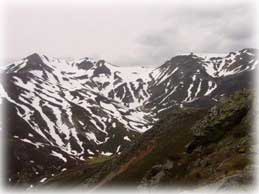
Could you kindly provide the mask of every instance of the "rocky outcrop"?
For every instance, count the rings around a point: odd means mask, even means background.
[[[195,125],[192,129],[194,135],[194,139],[187,148],[188,153],[192,152],[196,147],[201,146],[215,142],[219,141],[230,129],[239,124],[246,115],[251,108],[252,104],[252,96],[248,92],[244,91],[236,94],[230,98],[225,101],[225,100],[218,105],[211,108],[207,116],[202,120]]]

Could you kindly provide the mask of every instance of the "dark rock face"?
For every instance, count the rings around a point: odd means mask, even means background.
[[[104,75],[110,76],[111,74],[111,72],[109,68],[105,66],[105,61],[103,60],[99,60],[101,61],[98,61],[96,65],[97,65],[97,67],[94,71],[93,76],[97,76],[101,74],[106,74]]]
[[[31,55],[22,60],[21,63],[12,67],[7,69],[6,71],[11,73],[12,72],[27,73],[29,71],[34,70],[45,71],[52,72],[53,70],[53,68],[46,66],[42,59],[43,57],[46,61],[47,60],[49,59],[45,56],[42,56],[42,58],[39,54],[35,53]],[[27,65],[22,68],[19,68],[24,65],[26,64]]]
[[[54,175],[62,173],[76,165],[83,165],[85,161],[108,157],[117,157],[127,151],[142,134],[159,135],[160,124],[164,122],[161,118],[173,113],[173,118],[179,119],[182,111],[190,108],[207,109],[215,105],[224,98],[227,98],[237,91],[253,88],[253,75],[257,64],[256,51],[252,49],[244,49],[224,57],[204,58],[193,54],[189,55],[176,56],[158,68],[151,70],[139,67],[131,68],[117,67],[102,60],[96,61],[86,58],[77,61],[69,62],[63,60],[51,58],[37,54],[33,54],[9,66],[2,74],[4,78],[1,84],[2,105],[6,111],[6,120],[3,127],[7,130],[6,137],[8,144],[8,165],[7,175],[11,184],[31,184],[38,183],[45,178],[50,179]],[[211,112],[195,131],[195,138],[188,148],[190,153],[198,147],[215,142],[225,134],[225,128],[231,127],[238,122],[247,112],[249,108],[236,106],[225,109],[219,109],[230,113],[218,121],[210,120],[210,117],[217,117],[223,113]],[[154,148],[150,147],[145,154],[149,153]],[[240,149],[239,153],[244,153],[244,149]],[[153,127],[158,129],[147,131]],[[147,141],[144,136],[143,142]],[[170,123],[167,127],[171,129]]]
[[[77,65],[79,69],[89,70],[90,69],[94,66],[93,65],[90,61],[84,61],[78,64]]]

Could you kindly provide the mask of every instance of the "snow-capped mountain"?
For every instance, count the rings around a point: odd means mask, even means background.
[[[151,72],[152,81],[149,87],[152,92],[150,97],[147,103],[147,107],[153,107],[158,113],[171,107],[180,106],[180,107],[189,106],[206,106],[214,104],[221,97],[232,93],[243,88],[248,88],[252,83],[252,79],[248,78],[258,64],[258,61],[256,57],[256,50],[250,49],[244,49],[237,52],[232,52],[221,57],[217,57],[210,55],[210,57],[196,55],[192,53],[189,55],[179,55],[171,59],[161,66]]]
[[[1,105],[4,109],[5,118],[2,129],[7,131],[8,158],[10,166],[7,172],[10,182],[21,182],[21,174],[28,174],[25,179],[32,180],[44,180],[45,176],[52,176],[66,170],[71,166],[81,163],[98,155],[108,156],[118,154],[131,144],[134,139],[152,127],[159,119],[159,115],[176,107],[183,108],[187,106],[211,106],[224,96],[245,88],[249,88],[252,84],[251,76],[258,62],[255,49],[244,49],[240,51],[230,53],[222,57],[202,57],[195,54],[181,55],[172,58],[161,66],[154,69],[141,67],[121,67],[110,64],[103,60],[95,60],[88,58],[84,58],[77,61],[69,61],[52,58],[38,54],[33,54],[19,61],[7,66],[1,73],[4,78],[0,86],[1,96]]]

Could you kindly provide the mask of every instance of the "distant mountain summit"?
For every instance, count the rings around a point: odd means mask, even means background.
[[[97,156],[103,156],[118,155],[129,146],[144,132],[149,130],[160,119],[160,114],[164,114],[176,108],[197,107],[210,107],[214,105],[222,98],[230,95],[237,91],[253,87],[252,78],[258,63],[255,49],[244,49],[239,51],[230,53],[223,57],[209,57],[199,56],[194,53],[176,56],[154,69],[142,67],[122,67],[113,65],[103,60],[94,60],[87,57],[79,60],[69,61],[49,57],[35,53],[21,60],[9,65],[1,73],[4,78],[0,86],[2,107],[4,107],[6,117],[3,126],[3,130],[7,131],[8,155],[9,167],[7,171],[10,183],[39,181],[43,178],[67,170],[72,166],[83,163]]]

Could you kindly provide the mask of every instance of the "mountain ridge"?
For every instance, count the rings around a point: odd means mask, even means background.
[[[99,155],[104,156],[118,155],[131,144],[138,136],[152,128],[159,119],[159,115],[177,108],[192,107],[210,107],[214,105],[222,98],[245,88],[250,88],[253,84],[251,78],[258,63],[255,49],[245,49],[231,53],[225,57],[205,59],[192,54],[174,57],[155,69],[139,67],[121,67],[112,65],[103,60],[94,60],[86,57],[75,61],[68,61],[37,54],[33,54],[8,66],[2,73],[4,80],[1,84],[2,105],[6,111],[8,119],[4,122],[4,127],[10,130],[7,135],[10,145],[10,152],[15,154],[10,158],[11,167],[7,177],[11,177],[10,183],[37,181],[45,175],[54,174],[65,171],[78,163],[82,163],[86,160],[90,160]],[[39,150],[44,156],[44,161],[36,161]],[[22,181],[20,173],[24,170],[28,175]],[[20,162],[24,160],[18,168],[14,168],[15,162]],[[50,166],[48,158],[52,154],[53,161]],[[47,165],[50,172],[43,171]],[[16,120],[21,124],[17,125],[12,121]]]

